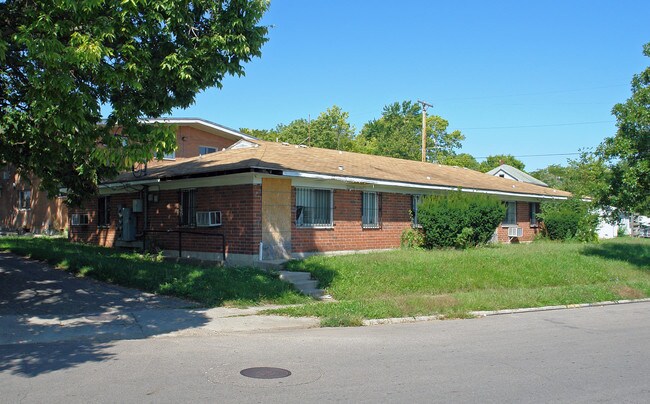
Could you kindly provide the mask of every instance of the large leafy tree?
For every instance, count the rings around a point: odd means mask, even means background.
[[[273,129],[269,130],[265,130],[242,128],[241,131],[264,140],[285,142],[293,144],[301,144],[324,148],[339,150],[353,150],[355,130],[353,126],[348,122],[349,114],[345,112],[338,106],[334,105],[323,112],[315,119],[311,121],[304,119],[297,119],[288,124],[279,124]]]
[[[609,171],[605,164],[603,159],[591,152],[584,151],[578,159],[573,159],[569,160],[568,165],[564,166],[554,164],[542,169],[531,172],[532,176],[546,183],[550,187],[567,191],[581,197],[592,197],[599,194],[604,188],[604,184],[603,179],[608,175]]]
[[[359,150],[367,153],[414,160],[421,160],[422,111],[419,104],[407,101],[393,103],[384,107],[381,118],[370,121],[364,125],[357,139]],[[465,136],[458,130],[447,132],[448,122],[439,116],[431,115],[427,117],[427,161],[440,161],[444,156],[454,155],[454,150],[460,148]]]
[[[511,155],[507,154],[501,154],[497,155],[492,155],[487,157],[484,161],[480,163],[479,170],[483,172],[489,171],[503,164],[509,165],[523,171],[525,167],[525,165],[522,161]]]
[[[264,0],[133,0],[115,1],[93,0],[32,1],[8,0],[0,3],[0,160],[41,177],[44,188],[54,194],[60,187],[68,188],[70,202],[78,202],[81,197],[94,191],[99,181],[131,166],[173,150],[175,144],[174,129],[140,123],[140,119],[168,114],[173,108],[190,106],[197,92],[209,87],[220,86],[225,75],[243,75],[244,63],[261,54],[260,49],[266,40],[267,28],[258,24],[269,3]],[[99,125],[102,105],[108,105],[112,111],[103,125]]]
[[[620,210],[645,214],[650,214],[650,66],[640,73],[633,76],[631,85],[632,95],[626,102],[615,105],[612,112],[616,118],[618,129],[615,136],[607,138],[597,149],[596,154],[609,162],[610,172],[605,180],[607,185],[601,189],[597,196],[599,205],[613,207]],[[644,45],[644,55],[650,57],[650,43]]]
[[[476,159],[471,155],[467,153],[459,153],[461,154],[456,154],[444,156],[439,160],[440,163],[445,165],[463,167],[474,170],[478,171],[480,166]]]

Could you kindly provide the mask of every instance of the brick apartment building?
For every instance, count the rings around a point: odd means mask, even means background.
[[[494,233],[500,242],[531,241],[539,230],[535,215],[542,200],[567,199],[569,193],[542,186],[492,176],[463,168],[354,153],[261,141],[233,131],[203,135],[208,129],[204,123],[175,122],[179,127],[179,150],[175,159],[151,164],[145,172],[126,173],[101,185],[99,195],[82,208],[70,210],[70,236],[72,240],[94,243],[107,246],[144,247],[161,250],[167,255],[213,260],[226,259],[229,264],[253,264],[259,261],[305,256],[315,254],[399,248],[401,232],[417,224],[417,202],[421,196],[456,191],[491,194],[507,203],[507,216]],[[216,136],[225,139],[212,153],[184,159],[180,154],[208,145],[208,140]]]

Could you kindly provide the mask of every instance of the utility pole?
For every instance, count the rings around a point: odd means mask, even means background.
[[[422,104],[422,162],[426,162],[426,113],[427,107],[432,107],[434,106],[424,101],[418,100],[417,102],[421,104]],[[434,142],[435,143],[435,139]],[[434,145],[435,148],[435,144]]]

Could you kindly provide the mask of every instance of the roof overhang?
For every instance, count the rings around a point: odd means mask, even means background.
[[[141,121],[145,123],[159,123],[189,126],[210,133],[221,135],[232,140],[238,140],[242,139],[255,141],[256,138],[238,131],[215,123],[210,121],[198,118],[156,118],[154,119],[148,119]]]
[[[382,180],[354,177],[326,175],[314,173],[287,170],[282,172],[284,176],[302,178],[339,181],[349,183],[367,184],[398,187],[416,190],[426,190],[459,191],[471,193],[479,193],[499,196],[502,197],[520,197],[524,196],[542,199],[559,200],[564,200],[568,197],[558,195],[558,196],[538,194],[509,192],[485,189],[456,187],[451,186],[433,185]]]

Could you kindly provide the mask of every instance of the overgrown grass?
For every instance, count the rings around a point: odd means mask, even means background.
[[[503,245],[465,250],[447,250],[425,251],[404,250],[370,254],[333,257],[314,256],[306,260],[291,262],[289,270],[310,271],[339,303],[316,303],[272,311],[293,316],[317,316],[322,318],[324,325],[352,325],[362,319],[442,314],[448,317],[466,317],[470,311],[491,310],[585,303],[612,300],[641,298],[650,296],[650,240],[624,238],[593,244],[567,243],[540,241],[531,244]]]
[[[82,276],[86,276],[103,281],[150,292],[178,297],[195,301],[207,307],[226,305],[243,306],[271,303],[276,304],[304,303],[310,299],[301,295],[289,284],[281,281],[275,276],[257,269],[246,267],[201,266],[166,262],[158,257],[133,253],[125,253],[112,249],[69,242],[63,239],[47,238],[0,237],[0,250],[10,251],[17,254],[46,262],[55,267]]]

